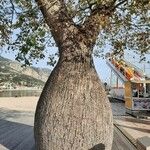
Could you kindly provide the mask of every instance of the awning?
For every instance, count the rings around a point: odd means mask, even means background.
[[[137,80],[139,81],[135,80],[130,80],[130,82],[135,83],[150,83],[150,80]]]

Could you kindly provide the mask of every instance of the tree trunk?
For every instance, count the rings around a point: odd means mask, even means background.
[[[35,135],[36,149],[39,150],[105,150],[111,150],[111,148],[113,137],[113,133],[112,114],[110,104],[104,90],[102,85],[92,64],[91,63],[91,55],[89,51],[85,48],[79,50],[77,49],[72,50],[72,47],[67,47],[68,50],[61,48],[60,53],[60,58],[58,64],[52,72],[45,86],[38,103],[37,106],[35,118]]]

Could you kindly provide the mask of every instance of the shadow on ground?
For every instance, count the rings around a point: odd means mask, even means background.
[[[0,119],[6,120],[9,121],[16,122],[29,125],[33,126],[34,122],[34,112],[24,111],[12,110],[4,108],[0,108]]]
[[[3,150],[34,150],[34,141],[33,130],[33,126],[31,126],[15,122],[5,121],[7,120],[0,119],[0,149]]]

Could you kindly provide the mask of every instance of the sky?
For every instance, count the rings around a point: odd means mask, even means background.
[[[107,66],[106,61],[105,59],[99,58],[95,58],[94,56],[94,64],[98,75],[101,81],[106,82],[109,84],[110,82],[110,77],[111,71],[109,67]],[[135,53],[127,51],[125,54],[125,59],[131,62],[131,63],[144,70],[145,69],[147,74],[149,74],[150,76],[150,64],[142,63],[144,62],[140,63],[139,62],[140,57],[138,56],[136,56],[136,59],[133,59],[133,56],[135,56]],[[6,58],[13,60],[15,60],[15,57],[16,53],[12,51],[8,51],[8,52],[0,50],[0,55]],[[43,59],[45,60],[38,60],[40,61],[36,64],[37,63],[33,63],[33,66],[37,67],[48,68],[52,69],[48,64],[47,66],[47,62],[48,58]],[[147,60],[149,60],[150,62],[150,55],[146,55]],[[55,48],[54,50],[56,50]],[[108,51],[107,49],[106,51]]]
[[[107,65],[106,62],[107,61],[101,58],[94,58],[94,62],[96,70],[100,79],[104,82],[109,82],[110,73],[110,69]],[[0,56],[13,60],[15,60],[15,57],[16,53],[12,51],[8,51],[6,54],[6,51],[2,50],[4,51],[0,50]],[[36,64],[37,63],[33,63],[33,66],[37,67],[48,68],[52,68],[48,65],[47,64],[47,60],[49,59],[45,58],[44,60],[38,60],[40,61]]]

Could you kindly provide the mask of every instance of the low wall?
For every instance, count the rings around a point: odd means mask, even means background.
[[[35,90],[29,89],[31,90],[4,90],[0,91],[0,97],[17,97],[32,96],[40,96],[40,95],[42,91],[43,90]]]

